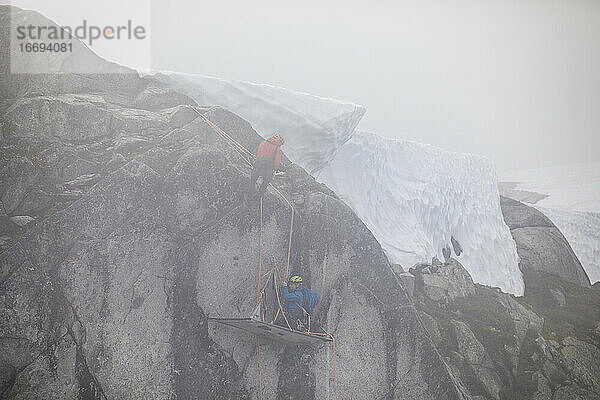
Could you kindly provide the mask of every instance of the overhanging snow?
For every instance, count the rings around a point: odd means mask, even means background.
[[[318,179],[326,184],[351,206],[379,241],[391,261],[407,268],[419,262],[428,262],[434,255],[443,261],[442,248],[452,248],[451,241],[452,236],[461,245],[463,252],[460,256],[452,255],[462,263],[477,283],[498,287],[507,292],[522,296],[524,284],[518,265],[516,245],[503,219],[500,206],[495,169],[489,160],[480,156],[450,152],[431,146],[408,141],[385,138],[357,130],[352,139],[340,148],[335,158],[318,174]]]
[[[349,139],[365,112],[365,108],[352,103],[326,98],[269,85],[227,80],[195,74],[186,74],[171,72],[163,72],[153,76],[171,85],[203,105],[218,105],[228,109],[251,123],[253,127],[261,136],[266,138],[280,131],[286,138],[285,153],[291,160],[301,166],[308,172],[313,174],[334,158],[337,149]]]

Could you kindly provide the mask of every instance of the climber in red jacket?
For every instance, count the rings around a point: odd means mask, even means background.
[[[281,163],[281,147],[284,143],[284,139],[282,135],[277,133],[261,143],[258,148],[256,156],[257,157],[253,167],[248,192],[244,194],[244,200],[248,201],[248,195],[254,195],[256,188],[256,184],[259,177],[262,177],[262,182],[258,190],[258,198],[262,197],[272,178],[274,170],[281,171],[285,170]]]

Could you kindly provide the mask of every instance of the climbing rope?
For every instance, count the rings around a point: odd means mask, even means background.
[[[245,160],[252,167],[252,160],[256,157],[251,152],[238,142],[230,135],[211,121],[208,118],[192,105],[189,107],[194,111],[220,136],[239,154],[241,158]]]
[[[276,281],[275,289],[276,297],[278,304],[278,310],[275,317],[272,322],[273,323],[276,321],[280,311],[287,325],[290,330],[292,329],[290,324],[285,313],[286,312],[282,312],[283,307],[282,306],[279,294],[279,291],[277,282]]]
[[[292,205],[287,199],[274,185],[270,184],[270,185],[287,203],[290,207],[291,211],[290,223],[289,234],[288,245],[288,249],[286,269],[285,279],[287,281],[289,273],[289,269],[291,250],[292,237],[293,229],[294,215],[295,211],[293,206]]]
[[[254,154],[247,149],[226,132],[211,121],[195,107],[192,105],[188,106],[194,111],[226,142],[233,148],[236,152],[249,166],[253,167]],[[289,275],[289,270],[294,218],[295,210],[291,203],[279,189],[271,183],[268,185],[273,188],[280,197],[284,199],[291,209],[287,260],[285,278],[287,282]],[[263,225],[263,204],[261,195],[260,202],[260,225],[259,248],[259,256],[257,304],[258,306],[262,300],[261,291],[261,282]],[[332,334],[326,333],[310,332],[309,328],[308,335],[314,335],[329,336],[332,340],[335,398],[338,399],[336,360],[335,339]],[[259,398],[262,400],[262,383],[260,359],[259,340],[257,335],[256,342],[257,365],[259,385],[258,384]],[[278,291],[276,289],[277,300],[279,304],[279,308],[273,322],[274,322],[282,309]],[[283,311],[282,314],[289,329],[292,329]]]
[[[214,123],[194,106],[190,105],[189,107],[194,111],[224,140],[232,147],[249,166],[253,166],[252,161],[255,157],[253,153],[251,152],[237,141],[230,135]],[[293,230],[294,216],[295,212],[294,208],[290,202],[280,190],[270,182],[269,186],[271,186],[276,192],[289,206],[291,210],[288,244],[288,250],[286,268],[286,281],[288,277],[291,253],[291,249]],[[261,236],[262,234],[262,196],[261,198]],[[259,248],[259,269],[261,262],[261,248]],[[259,289],[260,287],[260,277],[259,279]]]

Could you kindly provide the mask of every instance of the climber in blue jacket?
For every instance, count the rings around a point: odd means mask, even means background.
[[[306,330],[305,326],[307,319],[307,315],[312,315],[314,309],[320,301],[320,295],[312,291],[308,288],[304,287],[302,283],[302,277],[295,275],[289,279],[286,287],[285,283],[282,291],[285,302],[285,312],[289,319],[291,319],[290,324],[295,324],[298,330]]]

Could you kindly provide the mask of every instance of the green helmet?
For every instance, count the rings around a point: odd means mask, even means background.
[[[297,283],[302,283],[302,277],[298,276],[299,275],[295,275],[290,278],[290,282]]]

